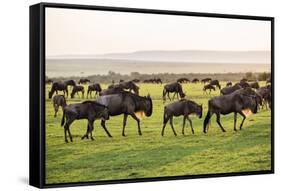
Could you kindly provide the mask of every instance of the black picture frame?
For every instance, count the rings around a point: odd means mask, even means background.
[[[274,173],[274,17],[254,16],[210,13],[190,12],[165,10],[143,9],[116,7],[110,7],[86,5],[65,4],[47,3],[41,3],[31,6],[29,11],[30,15],[30,86],[30,121],[29,158],[29,181],[30,185],[40,188],[47,188],[73,186],[96,185],[103,184],[126,183],[139,182],[177,180],[182,179],[206,178],[215,177],[238,176],[246,175],[269,174]],[[133,179],[117,180],[94,181],[88,182],[67,183],[55,184],[46,184],[45,181],[45,104],[45,8],[55,8],[72,9],[91,10],[114,11],[121,12],[144,13],[190,16],[224,18],[259,20],[271,22],[271,73],[272,87],[271,91],[272,95],[271,130],[271,170],[259,171],[212,174],[177,176]]]

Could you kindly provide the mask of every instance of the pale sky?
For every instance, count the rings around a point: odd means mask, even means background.
[[[270,21],[263,21],[199,17],[148,14],[100,11],[51,8],[46,8],[46,56],[69,55],[84,55],[128,52],[132,52],[142,50],[229,50],[233,51],[270,50],[271,36]]]

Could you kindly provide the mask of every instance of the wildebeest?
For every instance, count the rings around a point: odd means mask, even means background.
[[[258,82],[253,82],[249,84],[251,88],[256,89],[258,89],[260,87]]]
[[[107,89],[102,90],[99,94],[101,96],[115,94],[126,92],[128,92],[119,87],[112,87]]]
[[[192,81],[192,83],[198,83],[199,81],[199,79],[198,78],[194,78]]]
[[[164,86],[163,93],[163,100],[165,103],[166,97],[166,93],[168,97],[171,102],[171,99],[169,95],[169,93],[174,93],[173,98],[173,100],[176,94],[178,99],[179,98],[178,95],[180,95],[180,98],[184,98],[185,97],[185,93],[184,95],[181,84],[177,82],[173,83],[167,84]]]
[[[213,89],[213,91],[215,91],[215,87],[212,85],[208,84],[203,87],[203,92],[206,93],[207,93],[207,90],[209,90],[209,95]]]
[[[213,80],[208,84],[218,87],[220,90],[221,88],[221,86],[218,80]]]
[[[74,86],[76,85],[74,81],[72,80],[66,80],[68,81],[60,82],[55,82],[53,83],[50,91],[49,92],[49,99],[51,99],[55,91],[57,95],[58,93],[58,91],[63,91],[64,95],[66,94],[67,98],[68,96],[68,86],[71,85],[69,86]]]
[[[235,84],[239,84],[242,88],[244,88],[250,87],[250,84],[245,81],[241,81]]]
[[[243,78],[239,81],[242,82],[248,82],[248,79],[244,78]]]
[[[55,118],[57,115],[57,113],[59,109],[60,106],[62,109],[63,110],[67,104],[64,95],[55,95],[53,98],[53,105],[55,113],[54,116]]]
[[[235,91],[242,88],[239,83],[235,84],[234,86],[226,87],[222,88],[220,92],[221,92],[222,95],[225,95],[230,94]]]
[[[107,107],[94,101],[86,101],[81,103],[75,104],[71,104],[66,106],[63,111],[63,114],[61,122],[61,126],[64,126],[64,132],[65,140],[66,144],[68,142],[67,135],[67,131],[71,142],[73,141],[72,136],[70,132],[70,126],[75,120],[86,119],[88,120],[88,125],[86,133],[81,139],[88,138],[89,134],[91,136],[90,137],[93,141],[93,137],[92,133],[94,129],[94,121],[97,119],[108,120],[109,118],[109,113]],[[104,125],[103,127],[104,129],[107,134],[110,135],[108,131]],[[66,123],[65,121],[66,118]]]
[[[159,78],[154,78],[150,79],[147,79],[142,82],[146,83],[149,83],[162,84],[162,80]]]
[[[182,77],[184,78],[180,78],[176,81],[179,83],[187,83],[191,81],[187,78]]]
[[[226,87],[231,87],[232,86],[232,82],[230,81],[226,83]]]
[[[236,132],[236,128],[237,114],[238,112],[243,118],[243,119],[240,125],[240,131],[246,118],[246,116],[244,113],[246,110],[248,113],[249,109],[252,113],[257,113],[258,104],[257,101],[257,93],[253,90],[250,88],[244,88],[246,89],[241,89],[227,95],[223,95],[215,97],[214,97],[208,101],[208,111],[203,124],[203,132],[206,133],[207,131],[207,125],[208,125],[213,114],[216,114],[217,119],[216,120],[222,131],[225,132],[225,130],[221,124],[220,119],[220,115],[226,115],[232,113],[234,113],[234,129]]]
[[[211,82],[213,80],[210,78],[205,78],[200,81],[205,84],[206,83]]]
[[[139,93],[139,88],[134,82],[130,81],[126,82],[122,82],[118,84],[114,85],[110,85],[108,88],[108,89],[113,88],[120,88],[124,90],[127,90],[131,92],[132,90],[137,96]]]
[[[75,85],[72,90],[71,94],[71,98],[75,98],[74,97],[76,93],[79,97],[79,94],[77,93],[81,92],[82,94],[82,98],[84,98],[84,87],[79,85]]]
[[[78,84],[83,84],[90,83],[90,80],[86,78],[81,78],[78,82]]]
[[[261,96],[262,102],[262,109],[265,106],[267,110],[267,104],[269,104],[269,101],[271,105],[271,85],[266,85],[268,86],[261,87],[257,89],[257,93]]]
[[[140,125],[140,120],[138,117],[139,113],[148,117],[150,117],[152,114],[153,107],[152,100],[149,95],[143,97],[133,94],[129,92],[124,92],[122,93],[103,96],[98,97],[96,101],[99,103],[104,105],[108,107],[110,117],[111,116],[115,116],[123,114],[124,115],[123,120],[123,125],[122,136],[125,136],[125,128],[127,120],[128,115],[130,115],[133,119],[137,121],[139,135],[142,135]],[[105,127],[105,120],[102,120],[101,126]]]
[[[48,79],[44,82],[47,84],[52,84],[53,82],[53,80],[49,79]]]
[[[164,113],[163,126],[161,135],[163,136],[164,134],[164,132],[167,122],[170,121],[170,125],[172,129],[175,136],[177,135],[174,129],[173,124],[173,116],[178,116],[183,115],[183,122],[182,133],[184,136],[184,131],[186,120],[186,119],[189,121],[192,132],[194,135],[194,130],[193,128],[191,119],[189,117],[190,114],[195,114],[200,118],[202,118],[202,105],[198,105],[198,104],[190,100],[182,99],[182,100],[172,103],[164,107]]]
[[[103,90],[102,89],[99,83],[95,83],[93,84],[88,86],[87,95],[87,99],[89,94],[90,94],[91,99],[92,97],[92,91],[96,92],[95,93],[95,97],[98,95],[96,94],[101,94],[99,93]]]

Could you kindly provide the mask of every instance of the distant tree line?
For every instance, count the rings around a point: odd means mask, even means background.
[[[243,78],[246,78],[250,80],[256,80],[263,81],[268,80],[271,74],[267,72],[259,73],[254,73],[250,72],[244,73],[185,73],[179,74],[169,73],[147,74],[142,74],[137,72],[133,72],[127,75],[128,74],[122,74],[111,71],[109,71],[108,74],[104,75],[97,75],[83,76],[61,77],[49,78],[55,81],[58,81],[70,79],[77,81],[82,78],[86,78],[90,80],[92,81],[90,82],[108,83],[112,83],[113,82],[117,83],[121,80],[127,81],[131,80],[136,79],[140,80],[142,82],[147,79],[160,78],[164,83],[173,82],[177,80],[179,78],[187,78],[190,80],[197,78],[200,80],[204,78],[209,78],[216,79],[220,81],[238,81]],[[46,79],[50,79],[47,77],[46,75]]]

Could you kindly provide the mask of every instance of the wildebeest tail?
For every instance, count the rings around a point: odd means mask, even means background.
[[[162,95],[164,102],[166,99],[166,89],[164,87],[163,92],[163,97]]]
[[[207,125],[209,124],[211,116],[211,112],[208,110],[207,114],[204,120],[204,123],[203,132],[206,133]]]
[[[61,122],[61,126],[63,126],[65,122],[65,111],[63,109],[63,114]]]

